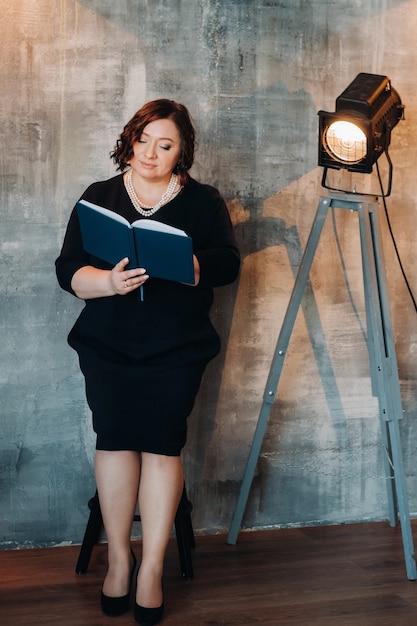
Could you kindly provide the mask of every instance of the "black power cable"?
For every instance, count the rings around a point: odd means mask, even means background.
[[[393,243],[395,252],[399,265],[402,274],[408,291],[411,299],[413,303],[414,308],[417,313],[417,303],[412,291],[407,277],[402,263],[395,238],[392,229],[387,207],[385,194],[383,192],[383,188],[379,166],[377,160],[376,165],[377,173],[380,186],[382,193],[381,195],[384,208],[385,215],[391,239]]]

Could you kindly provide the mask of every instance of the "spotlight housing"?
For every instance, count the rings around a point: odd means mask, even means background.
[[[326,168],[345,169],[352,172],[371,173],[375,162],[385,153],[390,165],[390,182],[392,174],[392,168],[388,153],[392,130],[404,116],[404,107],[398,94],[391,84],[389,77],[375,74],[360,73],[344,91],[336,98],[336,112],[319,111],[319,127],[318,164]]]

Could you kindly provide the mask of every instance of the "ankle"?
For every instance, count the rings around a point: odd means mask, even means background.
[[[163,602],[162,575],[162,566],[146,567],[141,566],[138,573],[137,581],[136,602],[143,607],[147,607],[152,608],[161,606]]]
[[[109,559],[109,566],[103,583],[102,592],[109,597],[115,597],[122,596],[129,593],[133,571],[136,565],[136,559],[133,551],[129,551],[129,555],[127,560],[124,554],[117,558]]]

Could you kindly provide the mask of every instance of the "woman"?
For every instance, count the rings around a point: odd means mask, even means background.
[[[163,561],[182,491],[184,480],[180,454],[186,441],[187,419],[192,409],[205,367],[220,349],[219,338],[210,321],[209,312],[213,299],[213,288],[233,282],[237,277],[240,263],[239,254],[226,205],[216,189],[193,180],[188,172],[193,163],[195,143],[194,129],[187,108],[173,101],[161,99],[146,103],[126,125],[111,155],[121,173],[108,180],[92,184],[81,197],[123,215],[130,223],[143,217],[152,218],[184,230],[193,239],[194,286],[153,278],[142,268],[127,270],[128,258],[123,258],[114,267],[84,252],[76,207],[72,212],[60,255],[56,261],[57,278],[62,288],[85,301],[85,306],[69,335],[68,342],[78,353],[97,437],[95,463],[96,482],[108,541],[108,569],[101,592],[101,607],[107,615],[119,615],[129,610],[129,592],[136,563],[130,544],[131,527],[137,500],[142,524],[142,558],[138,574],[134,613],[136,621],[144,626],[159,623],[164,611],[162,585]]]

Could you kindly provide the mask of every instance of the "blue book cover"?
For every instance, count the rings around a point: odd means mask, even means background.
[[[192,239],[184,231],[155,220],[145,219],[140,219],[131,224],[124,218],[117,213],[84,200],[80,200],[77,204],[77,209],[84,249],[90,254],[115,265],[123,258],[128,257],[130,262],[126,268],[130,269],[138,267],[144,268],[150,277],[160,278],[194,285],[194,272]]]

